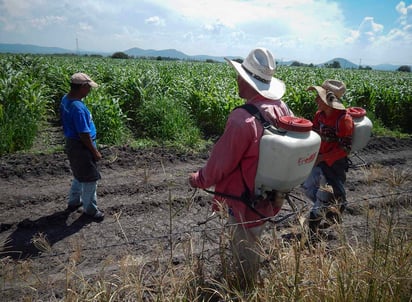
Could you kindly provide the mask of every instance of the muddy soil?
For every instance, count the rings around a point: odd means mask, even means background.
[[[187,181],[188,174],[196,170],[206,162],[208,154],[186,154],[172,150],[158,148],[139,150],[125,147],[102,147],[103,160],[99,163],[102,176],[98,189],[98,205],[107,215],[100,223],[91,220],[82,214],[81,209],[73,212],[65,211],[68,191],[72,177],[66,156],[62,151],[49,154],[40,152],[15,154],[0,157],[0,262],[3,268],[8,264],[28,260],[31,271],[36,273],[36,277],[23,281],[17,277],[18,272],[4,269],[0,273],[1,301],[17,301],[24,295],[31,295],[44,300],[64,298],[65,293],[66,268],[70,260],[76,259],[77,269],[85,279],[92,278],[103,271],[115,273],[120,270],[119,263],[125,263],[127,258],[145,264],[148,270],[158,271],[158,261],[172,259],[173,266],[185,262],[189,252],[203,257],[212,275],[214,269],[218,269],[219,257],[219,237],[224,223],[218,217],[209,221],[211,195],[203,191],[190,188]],[[383,209],[394,216],[399,229],[412,235],[412,201],[412,139],[399,139],[384,137],[373,137],[366,148],[351,156],[353,165],[348,173],[347,188],[349,206],[343,217],[342,225],[349,240],[367,240],[370,236],[367,209]],[[265,236],[285,241],[298,231],[298,215],[293,215],[276,225],[268,223]],[[300,189],[296,188],[290,193],[295,206],[307,214],[308,205]],[[275,219],[279,219],[295,212],[286,202],[284,208]],[[46,238],[49,246],[41,247],[42,238]],[[336,238],[331,235],[329,239],[331,245]]]

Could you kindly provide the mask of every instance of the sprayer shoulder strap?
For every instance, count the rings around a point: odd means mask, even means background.
[[[245,104],[235,108],[235,109],[240,108],[244,109],[245,110],[250,114],[256,118],[258,120],[259,120],[265,130],[267,130],[273,134],[279,134],[278,129],[264,118],[260,112],[257,108],[257,107],[252,104]]]
[[[347,112],[346,110],[337,118],[336,123],[336,133],[338,133],[339,129],[339,125],[341,120],[346,116]]]
[[[271,127],[271,124],[264,118],[260,112],[257,107],[252,104],[244,104],[242,105],[237,107],[234,109],[240,108],[244,109],[258,120],[259,120],[264,128],[267,129]]]

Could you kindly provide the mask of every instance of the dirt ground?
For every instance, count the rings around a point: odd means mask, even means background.
[[[107,273],[119,271],[119,261],[130,255],[137,261],[145,263],[155,271],[157,259],[173,259],[173,264],[177,265],[185,261],[188,248],[192,253],[200,255],[210,263],[219,263],[219,250],[218,236],[222,228],[218,218],[205,222],[210,214],[211,195],[201,190],[194,191],[187,183],[187,175],[202,166],[207,159],[207,153],[198,155],[186,154],[160,148],[137,150],[126,147],[105,147],[100,150],[104,158],[100,163],[102,178],[98,187],[98,206],[107,214],[103,222],[95,222],[82,215],[81,210],[69,213],[65,211],[67,197],[72,175],[64,152],[51,153],[22,153],[0,157],[0,263],[4,264],[23,259],[29,260],[32,271],[36,272],[36,280],[9,282],[14,272],[4,270],[0,272],[1,301],[12,301],[31,293],[39,299],[64,298],[65,265],[77,254],[78,268],[85,279],[92,278],[104,269]],[[384,208],[392,212],[400,229],[411,234],[412,218],[411,186],[412,174],[412,139],[397,139],[385,137],[373,137],[366,148],[351,156],[353,167],[348,171],[347,191],[349,206],[343,217],[343,226],[350,240],[366,240],[369,236],[367,213],[363,210],[366,204],[369,209]],[[297,229],[297,218],[293,215],[277,225],[273,233],[273,224],[267,224],[266,236],[275,236],[280,240],[287,240]],[[298,209],[307,209],[301,190],[297,188],[291,192],[294,203]],[[40,250],[35,238],[46,238],[51,247]],[[287,202],[277,218],[293,213]],[[36,292],[29,287],[35,284]],[[330,236],[331,245],[335,238]]]

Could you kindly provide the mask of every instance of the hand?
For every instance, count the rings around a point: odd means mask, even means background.
[[[96,161],[98,161],[102,159],[102,157],[101,153],[97,150],[95,150],[95,153],[94,151],[93,155]]]
[[[198,175],[197,171],[196,173],[191,173],[189,176],[189,183],[191,187],[196,188],[198,187],[196,181],[196,179]]]

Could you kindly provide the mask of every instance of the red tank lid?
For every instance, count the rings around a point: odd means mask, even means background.
[[[347,112],[354,118],[360,118],[365,116],[366,114],[366,110],[360,107],[351,107],[347,109]]]
[[[308,132],[312,130],[312,126],[313,126],[312,122],[306,119],[300,117],[284,116],[283,116],[278,119],[278,127],[283,129],[287,131],[304,132]]]

